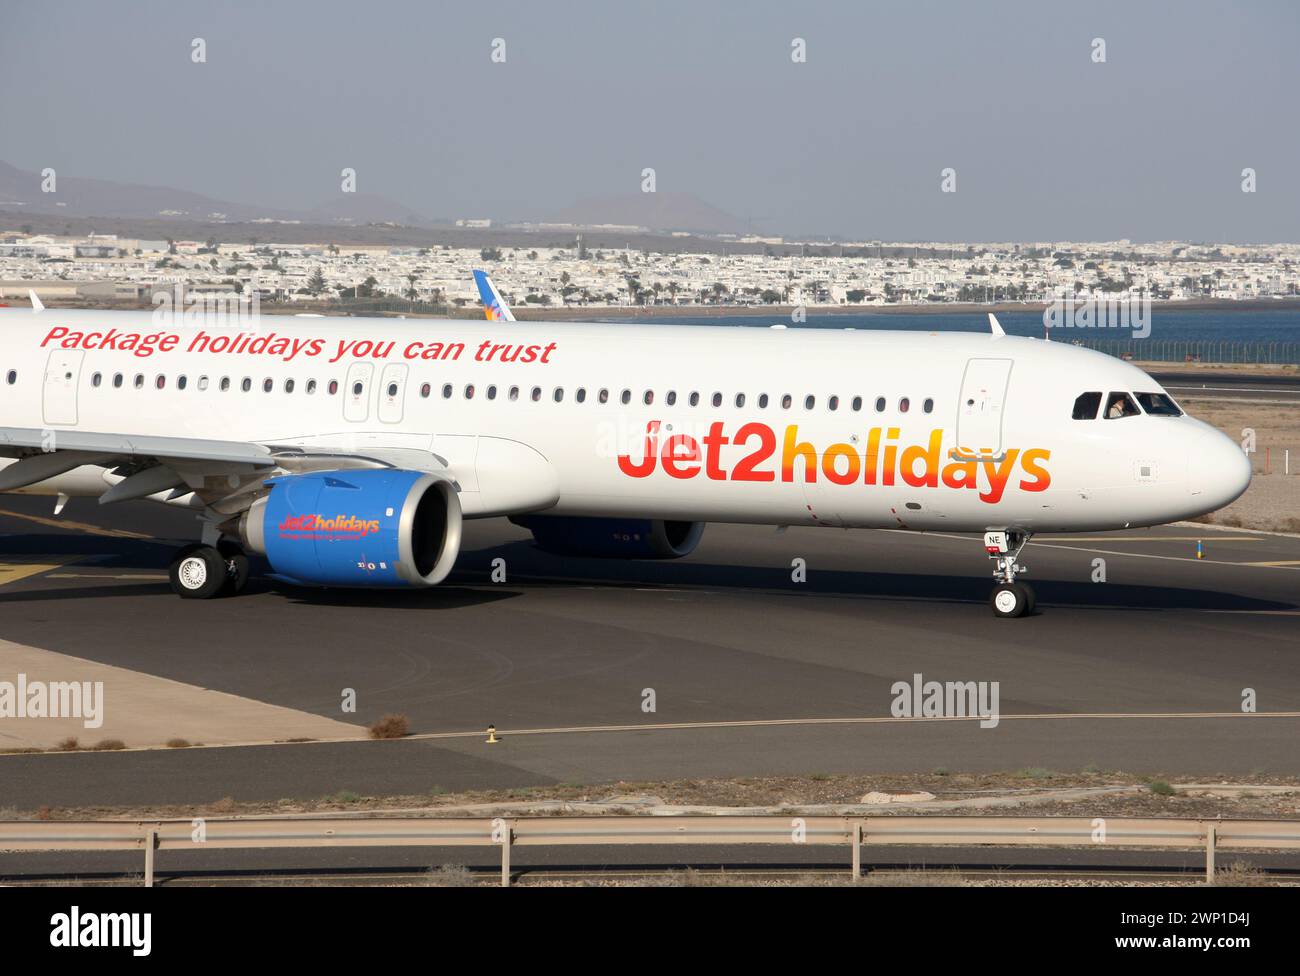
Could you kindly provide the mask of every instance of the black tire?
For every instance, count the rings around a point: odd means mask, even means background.
[[[184,548],[178,552],[169,569],[169,581],[174,592],[183,599],[209,599],[219,595],[227,581],[226,561],[215,547],[203,545],[192,545]]]
[[[1030,585],[1023,583],[1014,584],[1019,587],[1024,591],[1026,598],[1026,608],[1023,615],[1031,615],[1035,613],[1036,609],[1036,594],[1034,590]]]
[[[224,595],[236,595],[242,591],[250,575],[250,561],[238,543],[222,540],[217,547],[226,565],[226,581],[222,591]]]
[[[1022,584],[1011,584],[1001,583],[995,587],[990,598],[990,606],[996,616],[1004,618],[1013,618],[1022,616],[1027,612],[1028,604],[1028,597]]]

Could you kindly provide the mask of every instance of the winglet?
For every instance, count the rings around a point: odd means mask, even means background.
[[[510,309],[486,273],[480,270],[474,269],[473,275],[479,291],[486,318],[490,321],[503,321],[512,322],[516,321]]]
[[[29,295],[33,312],[38,313],[44,310],[45,306],[43,305],[34,289],[29,289]]]
[[[993,313],[988,313],[989,324],[990,324],[992,334],[996,336],[1003,336],[1006,334]]]

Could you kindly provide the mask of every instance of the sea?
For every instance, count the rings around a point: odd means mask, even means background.
[[[1300,363],[1300,308],[1178,309],[1156,304],[1149,312],[1149,336],[1135,337],[1132,328],[1054,328],[1050,340],[1072,342],[1135,359],[1157,361]],[[892,312],[888,310],[827,314],[811,309],[800,328],[988,332],[987,312],[980,311]],[[745,327],[795,326],[788,317],[758,313],[721,316],[628,317],[618,321]],[[1043,338],[1045,331],[1042,311],[996,311],[998,322],[1008,334]]]

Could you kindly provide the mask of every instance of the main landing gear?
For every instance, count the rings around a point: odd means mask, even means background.
[[[994,578],[997,582],[990,597],[990,606],[996,616],[1007,618],[1018,617],[1033,613],[1035,606],[1035,594],[1030,586],[1015,581],[1016,574],[1027,572],[1026,568],[1017,564],[1017,559],[1021,551],[1030,539],[1031,533],[1020,531],[992,531],[985,533],[984,540],[986,552],[995,562]]]
[[[215,545],[194,544],[183,547],[174,557],[169,570],[169,581],[174,592],[183,599],[209,599],[219,596],[236,594],[242,590],[249,576],[249,562],[240,545],[223,539]]]

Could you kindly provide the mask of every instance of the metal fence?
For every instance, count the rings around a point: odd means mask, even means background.
[[[153,885],[156,851],[173,850],[331,847],[501,847],[501,886],[511,884],[511,849],[523,846],[758,845],[785,846],[796,844],[849,847],[852,878],[860,878],[864,845],[958,845],[962,846],[1204,849],[1207,883],[1214,883],[1216,850],[1300,850],[1300,821],[1160,819],[1154,818],[887,816],[663,816],[420,818],[349,815],[264,818],[135,821],[0,821],[0,851],[141,851],[145,857],[144,885]]]
[[[1300,364],[1300,342],[1291,341],[1191,340],[1171,340],[1100,338],[1096,339],[1070,339],[1072,343],[1096,350],[1121,358],[1152,362],[1179,362],[1237,364]]]

